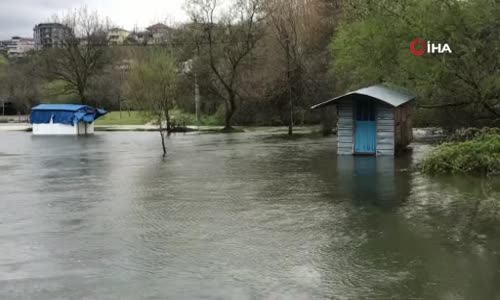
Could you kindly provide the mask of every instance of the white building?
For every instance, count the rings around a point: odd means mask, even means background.
[[[34,135],[85,135],[94,133],[94,121],[108,112],[100,109],[96,109],[86,105],[64,104],[41,104],[32,108],[30,116],[30,122],[32,125]]]
[[[145,45],[149,45],[167,43],[171,40],[171,39],[175,30],[161,23],[158,23],[151,26],[147,27],[145,31],[140,31],[134,30],[128,37],[129,40],[134,41],[139,44]]]
[[[6,46],[8,58],[21,58],[27,55],[28,52],[34,50],[35,48],[35,44],[33,39],[27,38],[23,38],[18,36],[14,36],[7,44]]]
[[[130,33],[126,30],[119,28],[111,28],[108,32],[108,36],[107,34],[108,40],[110,45],[119,45],[123,44],[125,40],[126,40]]]
[[[150,41],[154,44],[159,44],[164,43],[170,41],[172,33],[173,33],[173,29],[166,25],[161,23],[158,23],[153,25],[146,28],[147,32],[149,32],[150,36],[152,37],[152,41]]]

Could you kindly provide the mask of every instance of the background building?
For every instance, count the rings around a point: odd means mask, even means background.
[[[135,30],[128,36],[127,41],[131,43],[141,44],[145,45],[150,44],[159,44],[168,42],[171,38],[173,34],[174,30],[172,28],[165,25],[161,23],[158,23],[151,26],[147,27],[145,31],[139,31]]]
[[[35,46],[37,49],[46,48],[58,47],[62,42],[66,33],[68,32],[69,28],[59,23],[40,23],[34,27],[34,34]]]
[[[111,28],[108,32],[108,40],[110,45],[119,45],[123,44],[125,40],[126,40],[130,33],[126,30],[119,28]]]
[[[164,24],[160,23],[158,23],[153,25],[146,28],[147,32],[149,32],[152,39],[152,43],[154,44],[158,44],[166,42],[169,40],[173,32],[172,28],[169,27]]]
[[[28,52],[34,50],[35,48],[35,44],[33,39],[29,38],[23,38],[18,36],[14,36],[7,44],[6,46],[8,58],[21,58],[27,55]]]

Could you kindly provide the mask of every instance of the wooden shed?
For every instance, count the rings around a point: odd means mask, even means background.
[[[316,109],[331,105],[337,105],[338,121],[337,127],[338,131],[337,153],[343,155],[394,155],[398,151],[405,148],[413,140],[412,124],[414,96],[391,89],[382,85],[376,85],[357,90],[314,106],[310,109]]]

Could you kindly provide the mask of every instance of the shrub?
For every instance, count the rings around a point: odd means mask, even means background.
[[[171,110],[171,119],[178,123],[182,124],[191,125],[214,126],[224,126],[224,119],[219,114],[215,114],[210,116],[202,115],[199,121],[197,121],[195,115],[191,113],[187,113],[183,111],[178,109]]]
[[[421,170],[426,173],[433,174],[454,174],[461,173],[486,174],[500,171],[500,134],[483,134],[464,142],[450,142],[442,144],[432,151],[423,161],[420,166]]]
[[[500,135],[500,128],[491,128],[485,127],[483,128],[469,128],[459,129],[454,132],[447,140],[449,142],[463,142],[472,140],[480,137],[486,135]]]

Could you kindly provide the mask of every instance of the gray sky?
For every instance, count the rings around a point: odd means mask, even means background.
[[[179,22],[184,21],[188,18],[182,8],[185,0],[0,0],[0,40],[8,39],[12,36],[17,35],[24,37],[33,37],[33,25],[49,20],[52,16],[64,14],[70,10],[78,8],[85,5],[91,10],[97,10],[101,16],[110,18],[113,24],[124,28],[130,30],[136,25],[140,28],[146,27],[154,23],[168,19],[171,22]]]

